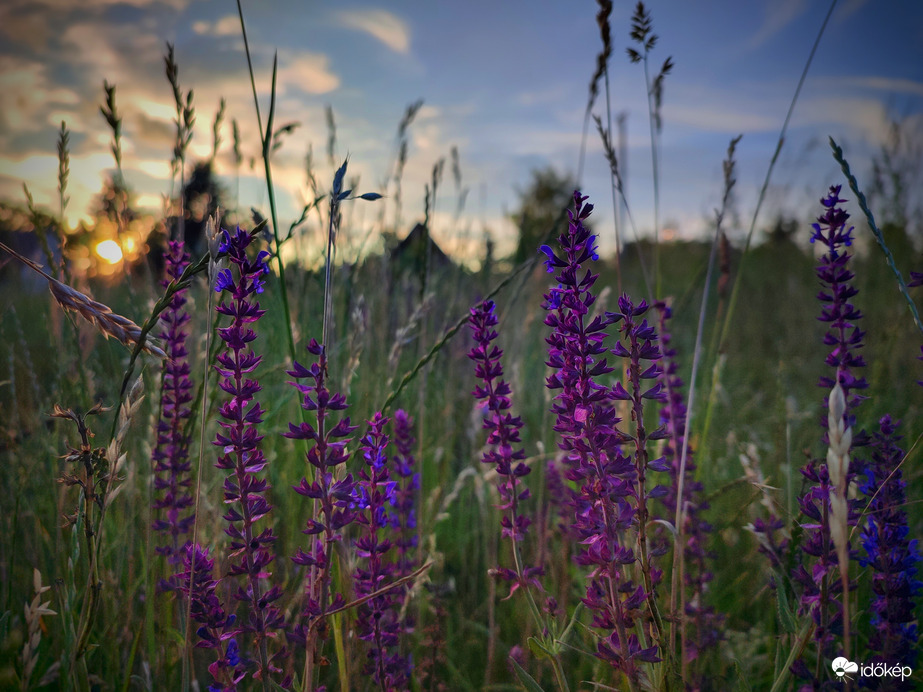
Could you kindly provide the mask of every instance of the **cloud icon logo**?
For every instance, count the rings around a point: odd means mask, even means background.
[[[831,665],[834,672],[838,678],[842,678],[849,673],[857,673],[859,669],[858,664],[850,661],[844,657],[839,657],[834,659]]]

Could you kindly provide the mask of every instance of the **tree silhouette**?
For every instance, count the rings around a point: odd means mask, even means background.
[[[226,190],[217,179],[210,160],[204,160],[195,164],[183,190],[184,233],[187,246],[194,255],[205,253],[206,245],[204,234],[208,218],[216,213],[219,208],[226,211],[227,207],[224,202],[227,196]],[[175,238],[178,233],[178,225],[174,218],[171,227],[171,236]]]
[[[137,216],[133,208],[133,193],[131,189],[120,175],[108,175],[103,184],[102,189],[94,198],[90,208],[93,216],[100,219],[104,218],[115,224],[121,223],[125,226]]]
[[[576,182],[569,174],[559,174],[552,166],[541,169],[533,169],[531,182],[525,189],[516,191],[519,197],[519,210],[512,215],[512,219],[519,229],[519,242],[513,257],[516,264],[536,255],[539,247],[555,237],[561,230],[561,226],[566,220],[566,210],[572,203]]]

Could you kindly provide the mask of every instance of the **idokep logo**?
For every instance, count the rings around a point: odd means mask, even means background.
[[[858,672],[859,668],[858,664],[850,661],[844,657],[839,657],[834,659],[831,665],[834,673],[839,679],[852,679],[848,674]]]
[[[852,680],[856,674],[864,678],[894,678],[903,681],[910,677],[912,673],[911,667],[903,665],[891,665],[881,662],[859,664],[851,661],[844,657],[838,657],[832,661],[831,666],[836,677],[841,680]]]

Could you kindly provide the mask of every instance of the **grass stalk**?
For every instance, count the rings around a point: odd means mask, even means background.
[[[439,340],[435,342],[428,352],[419,359],[412,369],[405,373],[399,382],[397,387],[388,394],[379,410],[383,413],[390,412],[390,408],[406,386],[412,382],[419,373],[468,322],[471,315],[467,312],[447,329]],[[530,270],[535,264],[538,258],[530,258],[522,263],[505,278],[501,281],[485,296],[483,300],[489,300],[497,295],[519,275],[523,272]]]
[[[856,196],[861,210],[864,214],[878,245],[884,254],[887,264],[894,274],[900,291],[907,303],[915,325],[923,335],[923,325],[917,307],[909,294],[907,285],[900,271],[896,265],[893,255],[884,238],[882,231],[878,228],[866,197],[859,187],[858,182],[853,174],[840,146],[830,136],[829,141],[834,157],[846,177],[850,188]]]
[[[237,5],[254,103],[261,140],[261,151],[267,187],[273,238],[275,246],[274,253],[279,274],[280,294],[290,359],[294,363],[296,356],[294,338],[285,275],[285,268],[281,253],[282,242],[278,230],[279,226],[270,159],[272,148],[272,130],[276,101],[276,97],[278,54],[274,55],[270,99],[270,107],[265,130],[263,128],[252,61],[241,2],[237,0]]]
[[[785,141],[785,137],[802,89],[824,34],[838,1],[832,0],[825,17],[819,29],[801,74],[780,131],[774,152],[770,160],[750,223],[741,255],[739,267],[733,283],[727,309],[717,342],[717,358],[726,351],[728,337],[740,291],[742,278],[760,211],[765,200],[772,175]],[[716,399],[710,394],[701,434],[703,459],[708,457],[709,434],[716,406]],[[711,394],[717,391],[722,369],[716,366],[713,371],[710,389]]]

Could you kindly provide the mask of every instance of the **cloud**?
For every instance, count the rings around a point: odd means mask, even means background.
[[[865,5],[868,3],[868,0],[847,0],[845,3],[841,4],[839,11],[835,16],[835,21],[841,22],[853,15]]]
[[[338,12],[337,18],[342,26],[366,33],[377,39],[394,52],[405,55],[409,53],[410,45],[410,28],[406,22],[390,12],[384,10],[366,9]]]
[[[52,28],[46,16],[38,12],[33,11],[19,12],[12,12],[0,10],[0,33],[13,43],[24,45],[36,52],[44,49],[52,32]]]
[[[780,1],[767,3],[763,22],[757,31],[749,40],[750,48],[758,48],[799,17],[808,9],[808,3],[804,0],[780,0]]]
[[[720,133],[741,132],[761,132],[778,130],[781,121],[777,115],[754,109],[754,113],[741,110],[734,104],[722,105],[714,103],[705,103],[694,101],[688,102],[664,106],[664,117],[667,122],[690,126],[703,131]]]
[[[289,59],[280,58],[278,76],[279,83],[285,91],[290,88],[308,94],[323,94],[337,89],[340,84],[340,78],[329,70],[329,59],[326,55],[308,52],[302,52]]]
[[[111,82],[130,89],[139,81],[146,81],[153,76],[162,74],[164,44],[156,34],[147,31],[133,32],[127,31],[125,26],[99,20],[71,24],[63,32],[60,38],[65,57],[68,62],[82,66],[81,74],[85,83],[101,82],[104,78]]]
[[[77,10],[84,14],[89,10],[99,10],[120,5],[142,8],[158,5],[170,7],[175,10],[182,10],[190,4],[191,0],[83,0],[79,5],[70,0],[6,0],[3,4],[6,11],[11,13],[26,8],[38,9],[44,12],[65,12]]]
[[[891,127],[886,108],[879,100],[844,97],[819,97],[804,101],[796,114],[794,124],[798,125],[837,126],[849,136],[855,136],[874,145],[885,142]]]
[[[3,95],[4,105],[0,113],[0,130],[7,133],[33,131],[39,130],[46,126],[47,120],[45,116],[50,107],[78,104],[79,100],[77,93],[70,89],[52,84],[44,64],[10,55],[0,56],[0,91]]]
[[[876,76],[870,76],[868,77],[862,77],[846,78],[846,83],[860,87],[876,90],[887,91],[918,96],[923,96],[923,83],[909,79],[904,79]]]
[[[197,21],[192,24],[193,31],[198,34],[219,37],[238,36],[241,32],[240,21],[238,15],[227,15],[214,21]]]

